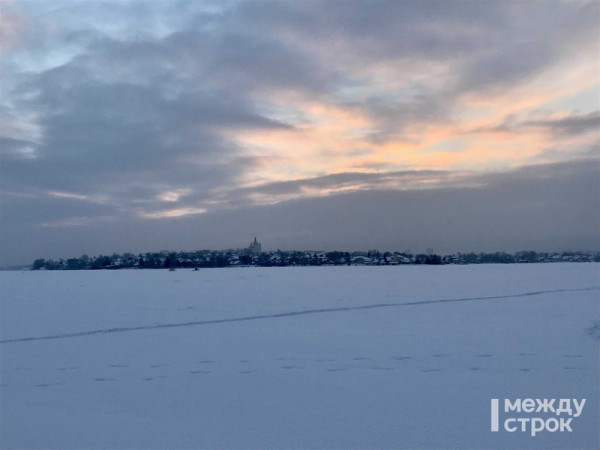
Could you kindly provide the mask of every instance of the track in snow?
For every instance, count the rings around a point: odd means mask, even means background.
[[[16,338],[0,340],[0,344],[74,338],[95,335],[147,330],[218,324],[236,322],[283,318],[326,313],[356,311],[374,309],[446,303],[493,300],[523,297],[565,292],[574,292],[600,290],[600,286],[592,286],[585,288],[552,290],[538,291],[509,295],[448,299],[428,300],[399,303],[384,303],[362,306],[354,306],[331,308],[316,309],[240,317],[197,321],[128,327],[122,327],[84,331],[44,336]]]

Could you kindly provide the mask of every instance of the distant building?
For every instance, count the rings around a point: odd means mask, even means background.
[[[262,250],[261,243],[257,241],[256,236],[253,241],[248,248],[249,252],[254,255],[257,255],[261,253],[261,248]]]
[[[353,256],[351,260],[352,264],[369,265],[371,265],[373,262],[371,258],[367,256]]]

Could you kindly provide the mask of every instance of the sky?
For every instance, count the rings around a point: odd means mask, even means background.
[[[380,250],[453,252],[600,250],[600,3],[596,1],[249,1],[0,1],[0,135],[1,265],[28,264],[36,258],[62,258],[113,253],[246,247],[256,235],[265,249]]]

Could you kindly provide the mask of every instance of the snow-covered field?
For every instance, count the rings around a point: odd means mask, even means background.
[[[594,326],[600,324],[600,264],[557,264],[452,266],[253,268],[162,271],[0,272],[1,294],[0,448],[371,448],[598,448],[599,342]],[[529,432],[490,432],[490,402],[491,398],[587,399],[582,415],[571,421],[572,432],[542,432],[532,438]]]

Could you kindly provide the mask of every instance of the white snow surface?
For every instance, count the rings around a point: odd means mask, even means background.
[[[372,449],[459,448],[598,448],[600,264],[549,264],[446,266],[237,268],[169,271],[161,270],[1,272],[0,393],[0,448],[122,449],[177,448],[259,449],[282,448]],[[571,421],[572,433],[490,432],[490,402],[491,398],[587,399],[583,413]]]

